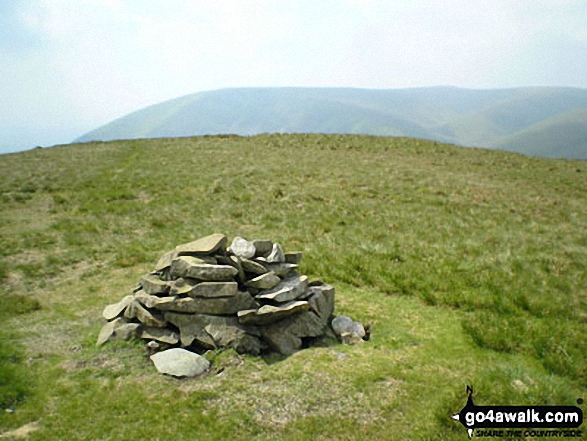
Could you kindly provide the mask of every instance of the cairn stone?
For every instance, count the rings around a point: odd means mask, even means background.
[[[272,263],[280,263],[285,262],[285,258],[283,250],[280,244],[277,243],[273,244],[273,245],[271,253],[267,256],[267,262]]]
[[[185,354],[178,346],[189,350],[187,354],[208,349],[231,348],[238,352],[256,355],[269,349],[288,356],[301,348],[311,339],[328,336],[337,337],[342,341],[350,343],[369,339],[362,325],[345,316],[333,318],[336,292],[333,287],[319,280],[311,281],[297,270],[302,257],[302,252],[284,252],[280,244],[267,240],[248,240],[236,236],[227,250],[227,237],[221,234],[214,234],[179,246],[161,256],[155,267],[155,271],[140,278],[139,286],[119,302],[105,307],[102,316],[108,321],[101,331],[97,341],[99,345],[114,339],[126,340],[135,336],[150,342],[152,354],[156,349],[174,346],[175,352],[165,351],[152,355],[155,359],[168,352],[173,366],[175,354]],[[161,367],[160,372],[180,377],[190,375],[207,368],[207,361],[195,370],[193,360],[185,363],[188,368],[177,369],[167,366]]]
[[[269,289],[273,288],[281,282],[280,278],[272,272],[268,272],[250,280],[245,283],[245,286],[261,290]]]
[[[271,253],[273,246],[273,242],[270,240],[263,239],[265,240],[253,240],[252,244],[255,248],[256,252],[255,253],[255,257],[266,257]]]
[[[140,334],[140,338],[150,340],[154,340],[171,345],[179,343],[179,334],[167,328],[145,327]]]
[[[191,298],[193,297],[183,298],[175,297],[173,301],[166,302],[155,306],[155,308],[161,311],[167,311],[187,313],[196,313],[216,315],[232,315],[243,309],[249,309],[258,305],[247,291],[237,291],[236,296],[225,298]]]
[[[284,355],[290,355],[301,348],[303,343],[302,339],[309,337],[317,337],[323,335],[326,326],[313,312],[309,311],[294,316],[288,317],[283,320],[262,328],[263,330],[262,338],[266,341],[273,350]]]
[[[194,286],[191,291],[187,292],[187,295],[194,298],[212,298],[233,297],[237,294],[238,288],[238,282],[201,282]]]
[[[189,256],[180,256],[173,261],[171,265],[171,275],[184,278],[193,278],[205,281],[231,281],[238,272],[234,267],[227,265],[218,265],[203,263],[199,262],[197,258]]]
[[[173,250],[168,252],[161,257],[157,263],[155,267],[155,271],[162,271],[170,267],[172,262],[178,255],[177,250]]]
[[[252,243],[242,238],[237,236],[233,240],[228,250],[235,255],[243,259],[249,259],[255,256],[255,251],[256,253],[255,247]]]
[[[331,326],[335,333],[341,340],[344,344],[354,344],[363,342],[363,339],[366,335],[365,329],[361,323],[357,322],[346,316],[338,316],[332,320]]]
[[[237,313],[240,324],[264,325],[278,321],[290,315],[309,310],[310,306],[308,302],[304,301],[294,301],[279,306],[265,305],[258,309],[242,310]]]
[[[299,267],[295,264],[285,263],[266,263],[265,266],[269,272],[271,271],[281,278],[285,278],[291,273]]]
[[[102,314],[104,319],[111,321],[118,317],[120,317],[134,298],[132,295],[126,295],[120,302],[106,306]]]
[[[267,268],[259,263],[256,262],[252,260],[246,259],[242,259],[241,264],[243,269],[246,273],[258,275],[262,275],[268,272]]]
[[[255,297],[258,300],[282,303],[291,301],[296,299],[306,292],[308,285],[308,280],[307,276],[292,276],[294,277],[287,278],[278,283],[274,288],[268,290],[264,290]]]
[[[128,319],[136,318],[143,324],[147,326],[156,327],[162,328],[166,326],[166,322],[156,317],[150,312],[142,306],[140,302],[135,299],[130,303],[125,312],[124,317]]]
[[[97,340],[96,345],[99,346],[112,339],[125,340],[123,341],[129,340],[132,336],[136,335],[141,325],[137,323],[129,323],[123,317],[118,317],[106,324],[102,329]]]
[[[201,374],[209,368],[210,364],[204,357],[195,353],[179,348],[173,348],[155,354],[150,357],[159,372],[176,377],[193,377]]]
[[[284,253],[285,262],[287,263],[299,265],[301,261],[302,257],[302,252],[286,252],[288,253]]]
[[[171,296],[161,297],[146,294],[141,290],[135,294],[134,299],[138,301],[142,305],[149,309],[153,309],[160,305],[169,303],[173,302],[176,298],[175,296]]]
[[[216,233],[196,240],[192,242],[176,246],[177,255],[197,255],[201,254],[206,255],[212,254],[217,251],[224,248],[227,242],[227,238],[225,235]]]
[[[148,275],[142,277],[139,283],[145,293],[151,295],[164,294],[168,292],[170,288],[170,283],[166,281],[162,281],[158,276],[154,275]]]

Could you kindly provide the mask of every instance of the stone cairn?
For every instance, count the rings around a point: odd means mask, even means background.
[[[302,348],[306,340],[334,334],[346,343],[355,343],[369,338],[361,324],[343,316],[333,319],[335,288],[320,281],[310,281],[297,270],[302,256],[301,252],[285,253],[280,245],[269,240],[248,241],[237,236],[227,249],[227,237],[221,234],[213,234],[189,243],[180,245],[160,258],[153,272],[142,277],[137,288],[119,302],[106,307],[102,315],[108,322],[100,333],[96,344],[100,345],[111,339],[127,340],[136,337],[147,340],[153,352],[161,348],[182,346],[192,351],[176,348],[154,354],[151,358],[161,372],[176,375],[175,366],[181,362],[173,361],[170,369],[162,354],[173,352],[175,359],[184,357],[190,367],[188,376],[194,374],[194,363],[200,364],[199,372],[208,368],[206,360],[194,361],[195,353],[217,348],[232,348],[238,352],[256,355],[270,350],[287,356]]]

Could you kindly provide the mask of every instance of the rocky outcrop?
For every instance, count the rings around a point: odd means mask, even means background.
[[[97,344],[102,344],[111,339],[141,338],[149,341],[149,348],[163,348],[177,346],[196,352],[219,348],[231,348],[240,353],[259,354],[264,351],[274,351],[288,355],[302,348],[305,340],[319,337],[332,332],[330,327],[334,310],[335,288],[318,280],[309,281],[307,276],[299,274],[298,269],[302,256],[302,252],[285,252],[280,244],[265,239],[249,241],[238,236],[229,245],[226,236],[217,233],[179,246],[163,255],[158,261],[153,272],[140,278],[139,285],[132,295],[127,295],[119,302],[104,308],[103,316],[108,322],[101,331]],[[334,330],[338,336],[359,336],[362,325],[347,318],[339,317]],[[177,371],[163,366],[159,371],[177,376],[189,376],[193,373],[190,369]],[[153,361],[161,366],[176,363],[164,361],[157,353]]]

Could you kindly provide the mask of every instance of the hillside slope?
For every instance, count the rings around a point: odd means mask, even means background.
[[[587,159],[587,109],[585,110],[576,110],[558,115],[535,124],[512,135],[504,137],[492,145],[497,148],[518,152],[530,155],[545,157],[560,157],[564,154],[571,157],[582,159]]]
[[[0,156],[0,380],[0,405],[14,412],[0,411],[0,435],[31,423],[35,440],[153,439],[244,440],[378,440],[435,439],[462,441],[467,437],[464,427],[449,418],[466,404],[465,386],[472,385],[478,405],[575,405],[587,388],[587,296],[587,164],[571,161],[536,158],[500,151],[460,147],[409,138],[301,134],[151,139],[60,146]],[[151,271],[160,256],[177,245],[216,232],[248,238],[269,238],[303,254],[300,272],[336,287],[336,315],[348,315],[373,327],[370,341],[353,347],[327,341],[285,358],[273,355],[243,356],[231,351],[207,351],[213,369],[201,377],[190,379],[167,378],[156,372],[143,342],[110,342],[99,349],[94,345],[103,323],[103,307],[132,292],[141,276]]]
[[[531,126],[568,112],[587,109],[587,91],[582,89],[558,88],[535,88],[488,90],[475,90],[450,87],[386,90],[330,88],[255,88],[225,89],[188,95],[139,110],[103,126],[78,138],[77,142],[104,140],[189,136],[213,134],[252,135],[262,133],[320,133],[365,134],[384,136],[409,136],[469,146],[493,147],[502,145],[503,140],[527,129]],[[548,156],[584,159],[587,155],[584,150],[559,145],[555,151],[549,150],[550,143],[539,143],[534,150]],[[515,143],[507,148],[515,149]]]

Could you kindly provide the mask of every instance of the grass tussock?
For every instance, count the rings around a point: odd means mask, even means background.
[[[463,429],[448,418],[465,404],[465,384],[474,385],[477,404],[574,404],[587,388],[585,322],[587,318],[587,194],[587,168],[583,162],[538,159],[495,151],[459,148],[416,139],[327,135],[264,135],[253,137],[211,137],[110,142],[56,147],[0,157],[0,279],[3,283],[0,360],[0,399],[2,406],[16,406],[16,412],[0,414],[2,431],[40,421],[30,439],[183,439],[197,435],[198,439],[463,439]],[[303,272],[337,287],[337,314],[348,314],[373,326],[373,340],[361,346],[313,348],[284,359],[244,357],[231,353],[211,354],[214,370],[202,378],[180,381],[156,375],[140,342],[94,347],[103,307],[129,293],[139,276],[149,270],[160,255],[177,244],[214,232],[280,241],[286,249],[304,251]]]

